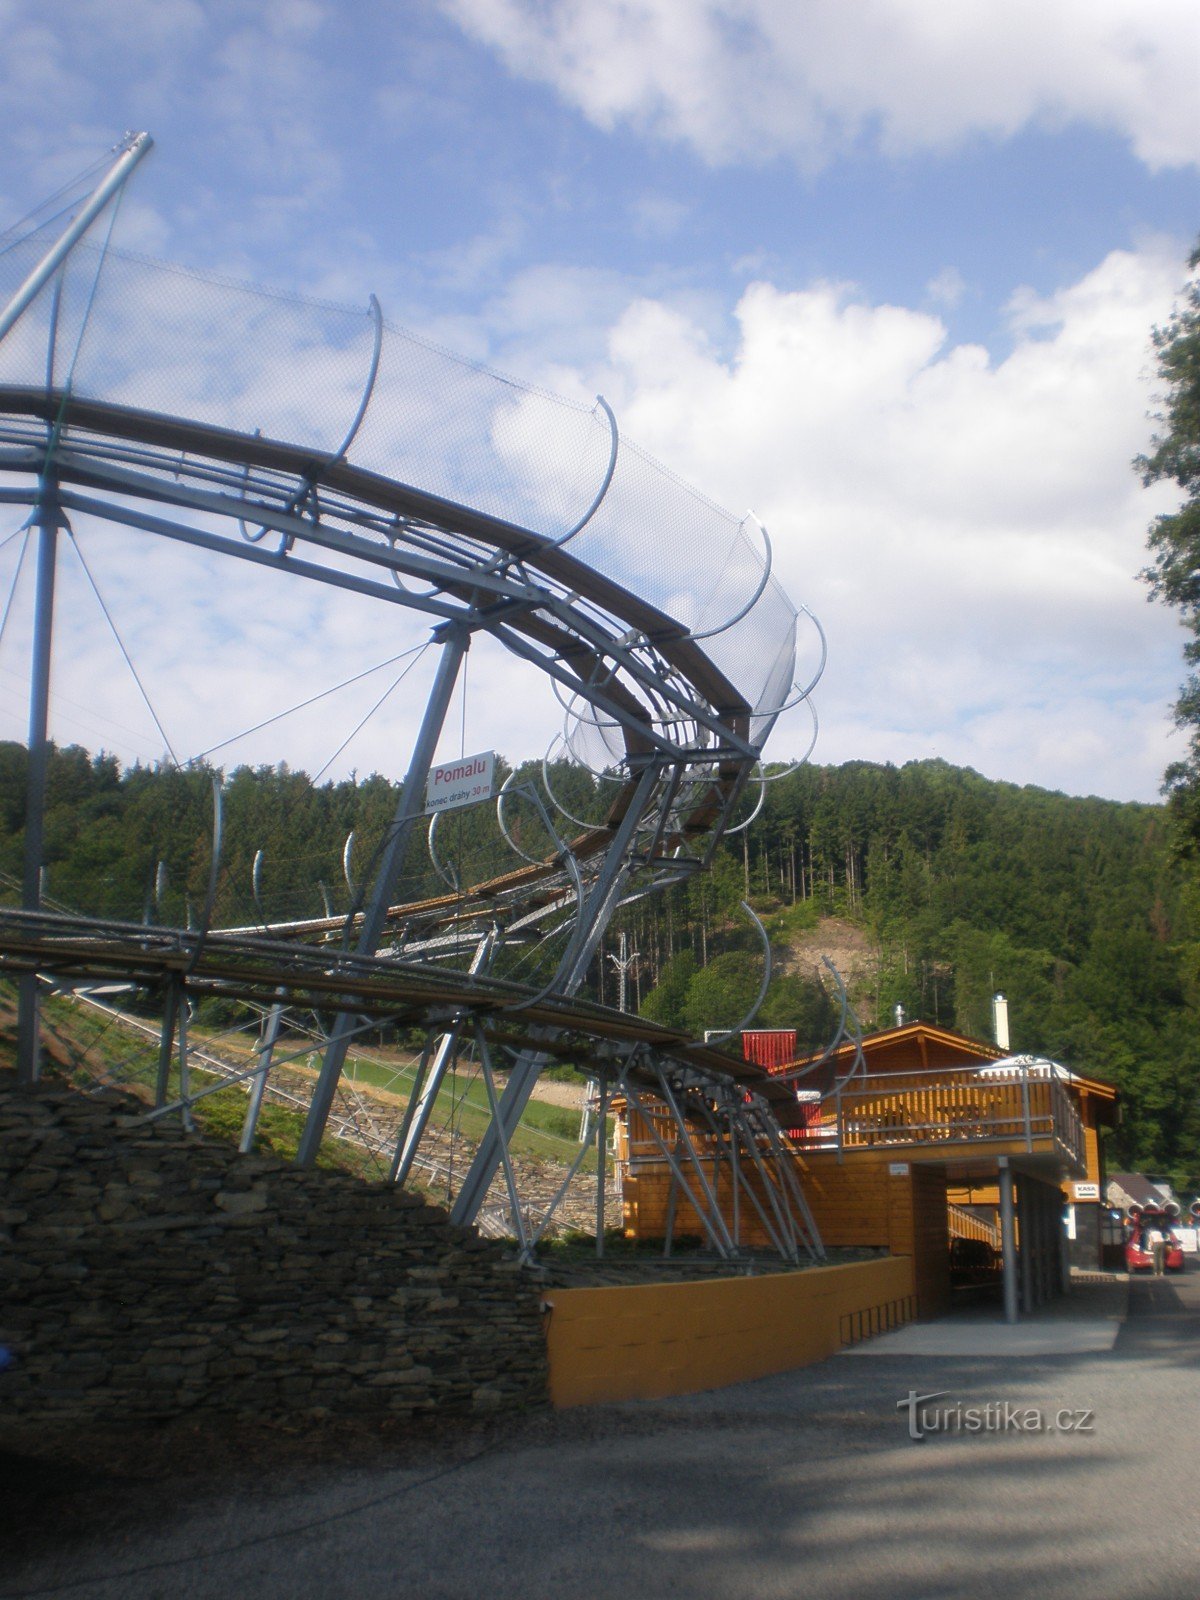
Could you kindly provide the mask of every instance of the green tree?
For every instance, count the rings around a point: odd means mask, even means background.
[[[680,952],[664,964],[658,983],[643,1000],[640,1014],[652,1021],[668,1026],[682,1028],[687,1025],[685,1019],[689,988],[697,972],[697,964],[690,948]]]
[[[740,1024],[752,1007],[761,983],[761,957],[757,962],[742,952],[728,952],[714,958],[709,964],[697,971],[689,984],[684,1011],[684,1023],[696,1037],[702,1037],[706,1030],[734,1028]]]
[[[1184,648],[1185,661],[1191,669],[1175,707],[1176,723],[1189,734],[1188,756],[1167,769],[1166,784],[1176,813],[1193,848],[1200,847],[1200,671],[1200,595],[1200,245],[1189,258],[1190,279],[1168,324],[1153,331],[1159,376],[1165,387],[1162,411],[1156,418],[1161,430],[1153,436],[1151,454],[1139,456],[1134,463],[1146,485],[1172,480],[1185,496],[1178,511],[1158,516],[1151,525],[1148,540],[1154,564],[1143,573],[1155,597],[1178,609],[1191,636]]]

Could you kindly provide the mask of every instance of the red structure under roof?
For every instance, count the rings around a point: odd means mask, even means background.
[[[796,1059],[797,1030],[793,1029],[759,1029],[742,1031],[743,1058],[772,1073],[781,1071]]]

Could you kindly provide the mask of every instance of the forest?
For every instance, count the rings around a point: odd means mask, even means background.
[[[1124,1109],[1109,1163],[1161,1174],[1193,1192],[1200,1182],[1200,883],[1196,862],[1178,848],[1167,807],[1080,798],[1000,782],[933,760],[890,765],[805,766],[769,782],[760,815],[720,847],[710,872],[619,912],[588,978],[591,995],[618,1004],[617,958],[625,935],[627,1008],[696,1031],[736,1027],[754,1005],[763,977],[762,941],[739,903],[745,899],[768,930],[775,972],[756,1024],[797,1027],[802,1045],[819,1045],[837,1023],[836,983],[818,959],[825,939],[852,940],[858,953],[846,983],[864,1029],[891,1025],[894,1008],[977,1037],[990,1037],[990,996],[999,989],[1009,998],[1013,1048],[1045,1054],[1119,1085]],[[212,856],[214,785],[220,786],[223,839],[214,922],[227,926],[346,911],[364,883],[396,801],[397,786],[377,775],[318,785],[285,766],[235,769],[132,766],[72,746],[52,752],[46,825],[46,901],[113,918],[184,924],[202,914]],[[517,865],[488,805],[443,816],[432,849],[412,849],[401,897],[416,898]],[[20,872],[27,761],[22,745],[0,743],[0,893],[14,904]],[[545,819],[521,786],[542,774],[518,768],[505,824],[515,846],[536,857],[553,848]],[[578,769],[563,766],[546,773],[561,805],[582,826],[603,815],[611,795]],[[507,957],[511,974],[542,982],[557,948],[552,938]],[[563,837],[579,830],[557,816]]]

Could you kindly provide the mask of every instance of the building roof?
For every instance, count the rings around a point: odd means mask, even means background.
[[[1113,1172],[1108,1177],[1108,1189],[1123,1194],[1128,1202],[1135,1205],[1157,1207],[1173,1196],[1170,1185],[1156,1182],[1139,1173]]]
[[[929,1065],[967,1065],[1001,1060],[1005,1053],[994,1045],[957,1033],[952,1030],[918,1020],[865,1035],[862,1039],[862,1049],[869,1070],[888,1070],[887,1056],[907,1056],[915,1049],[926,1063],[931,1053],[938,1058]],[[829,1058],[836,1061],[852,1057],[855,1048],[854,1041],[847,1040]],[[794,1065],[802,1066],[824,1054],[818,1051],[799,1059]]]
[[[864,1035],[861,1041],[867,1073],[894,1071],[901,1060],[911,1065],[914,1053],[928,1070],[952,1067],[991,1067],[1001,1064],[1040,1066],[1071,1083],[1074,1087],[1114,1106],[1119,1093],[1112,1084],[1039,1056],[1023,1055],[1015,1056],[995,1045],[922,1020],[916,1020]],[[855,1049],[853,1041],[846,1041],[828,1058],[836,1067],[848,1062]],[[818,1060],[822,1052],[814,1052],[791,1063],[794,1068]]]

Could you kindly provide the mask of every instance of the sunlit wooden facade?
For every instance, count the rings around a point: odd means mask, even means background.
[[[1111,1086],[1046,1062],[1006,1057],[994,1046],[916,1021],[869,1036],[863,1042],[865,1071],[818,1103],[797,1099],[791,1138],[796,1166],[825,1244],[872,1247],[913,1258],[919,1313],[935,1315],[950,1301],[949,1241],[952,1236],[998,1240],[1000,1171],[1005,1164],[1015,1179],[1022,1299],[1032,1306],[1060,1289],[1066,1265],[1063,1205],[1072,1206],[1073,1261],[1082,1265],[1100,1265],[1098,1217],[1104,1186],[1102,1129],[1115,1121],[1116,1092]],[[655,1140],[637,1116],[624,1117],[619,1136],[626,1230],[644,1239],[699,1232],[699,1222],[677,1191]],[[750,1248],[765,1241],[754,1207],[736,1199],[736,1188],[713,1151],[713,1187],[740,1241]],[[820,1089],[827,1090],[851,1067],[851,1046],[821,1069]]]

